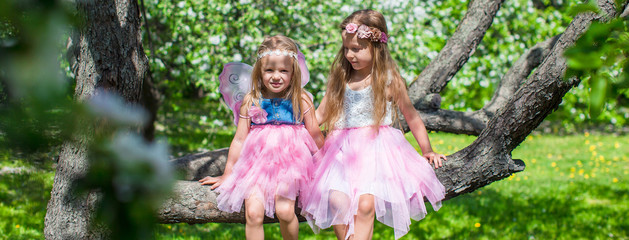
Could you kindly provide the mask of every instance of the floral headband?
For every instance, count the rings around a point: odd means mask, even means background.
[[[347,33],[357,33],[358,38],[367,39],[368,39],[374,42],[378,42],[387,43],[388,41],[388,35],[377,28],[371,28],[368,26],[361,24],[360,26],[354,23],[350,23],[346,25],[345,29]]]
[[[257,58],[260,59],[268,55],[274,54],[277,56],[283,55],[284,56],[288,56],[292,57],[297,60],[298,59],[298,55],[294,52],[285,50],[279,50],[275,49],[277,50],[272,50],[266,51],[258,55]]]

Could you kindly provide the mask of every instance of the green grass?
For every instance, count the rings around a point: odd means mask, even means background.
[[[54,174],[49,163],[47,166],[40,166],[43,170],[31,166],[19,160],[11,159],[6,151],[0,154],[0,169],[16,168],[22,168],[19,173],[10,173],[0,174],[0,239],[43,239],[44,218],[45,216],[47,203],[50,198]]]
[[[629,136],[595,136],[583,134],[578,136],[530,136],[513,154],[514,158],[522,159],[527,165],[524,171],[468,194],[446,201],[438,212],[430,212],[424,220],[412,223],[410,233],[401,239],[616,239],[629,239]],[[49,167],[30,173],[0,175],[0,239],[24,239],[43,238],[43,225],[46,205],[54,175]],[[159,225],[156,230],[157,239],[244,239],[244,225],[210,223],[193,225],[183,224]],[[434,133],[429,136],[436,151],[448,154],[467,146],[476,137]],[[300,228],[300,239],[334,239],[333,232],[328,228],[318,235],[313,234],[307,224],[301,223]],[[391,228],[376,222],[373,239],[393,239],[393,232]],[[265,229],[267,239],[280,239],[279,224],[266,224]],[[28,164],[10,158],[5,154],[0,156],[0,166],[23,166]]]

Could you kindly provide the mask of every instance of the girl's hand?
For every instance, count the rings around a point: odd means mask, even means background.
[[[215,177],[211,177],[209,176],[204,178],[198,181],[202,184],[200,185],[211,185],[211,190],[213,190],[220,186],[224,181],[226,178],[226,176],[222,175],[221,176]]]
[[[429,152],[423,155],[428,160],[430,164],[433,164],[435,168],[443,167],[442,166],[442,161],[443,161],[447,160],[446,156],[442,154],[440,154],[433,152]]]

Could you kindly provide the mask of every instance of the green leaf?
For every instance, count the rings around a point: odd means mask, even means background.
[[[590,100],[590,114],[592,118],[597,118],[600,114],[604,106],[607,92],[607,89],[609,84],[604,78],[600,76],[596,76],[591,79],[592,85],[591,83]]]

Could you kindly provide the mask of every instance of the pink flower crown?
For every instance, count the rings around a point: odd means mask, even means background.
[[[374,42],[378,42],[387,43],[388,41],[388,35],[377,28],[371,28],[368,26],[361,24],[360,26],[354,23],[348,23],[345,28],[346,32],[351,34],[353,33],[357,33],[357,37],[363,39],[368,39]]]

